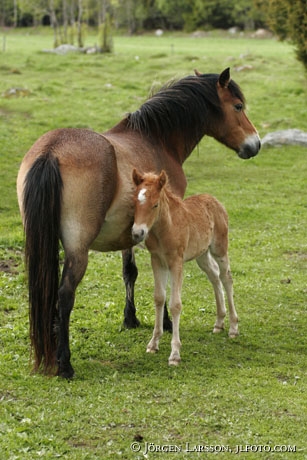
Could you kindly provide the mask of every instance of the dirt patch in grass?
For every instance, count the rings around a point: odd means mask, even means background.
[[[0,272],[3,272],[9,274],[15,275],[19,274],[19,270],[18,268],[20,264],[21,255],[21,251],[14,250],[12,251],[5,251],[1,254],[3,258],[0,258]]]
[[[288,259],[307,260],[307,252],[301,251],[289,251],[285,253],[285,255]]]
[[[1,260],[0,263],[0,271],[7,273],[14,274],[18,274],[18,269],[17,271],[18,264],[15,260],[11,259],[7,259],[9,260]]]

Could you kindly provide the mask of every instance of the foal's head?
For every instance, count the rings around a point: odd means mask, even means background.
[[[133,241],[137,244],[144,240],[148,234],[148,233],[158,218],[160,205],[161,191],[167,183],[167,176],[164,170],[158,176],[152,173],[140,174],[135,168],[133,171],[133,181],[136,186],[134,198],[135,209],[134,222],[132,229],[132,235]]]

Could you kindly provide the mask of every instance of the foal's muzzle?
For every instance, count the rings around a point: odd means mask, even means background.
[[[147,235],[148,231],[146,226],[144,225],[138,225],[134,224],[132,228],[132,238],[134,243],[137,244],[143,241]]]
[[[242,159],[248,159],[257,155],[261,147],[261,142],[259,137],[258,134],[254,134],[250,136],[249,136],[240,147],[239,151],[238,152],[238,156]]]

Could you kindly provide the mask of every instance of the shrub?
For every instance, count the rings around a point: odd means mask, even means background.
[[[307,15],[306,0],[269,0],[268,23],[271,28],[278,36],[282,40],[289,38],[293,42],[296,47],[297,58],[302,62],[307,71]]]

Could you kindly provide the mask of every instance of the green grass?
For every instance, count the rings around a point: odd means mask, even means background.
[[[272,40],[230,39],[218,34],[200,40],[181,35],[129,37],[114,37],[115,54],[108,56],[79,55],[57,56],[41,53],[42,48],[51,48],[52,37],[32,30],[30,34],[8,32],[5,53],[0,54],[0,94],[12,87],[25,87],[31,92],[27,98],[0,98],[0,227],[1,276],[0,281],[0,459],[141,459],[148,442],[152,451],[145,458],[211,458],[207,452],[185,452],[186,445],[217,446],[234,449],[238,445],[267,446],[257,453],[243,452],[238,458],[307,458],[306,426],[307,422],[306,285],[307,246],[306,149],[294,147],[264,149],[252,160],[244,161],[211,138],[204,139],[185,165],[189,194],[207,191],[215,195],[226,205],[230,219],[230,253],[237,309],[240,319],[240,337],[230,341],[225,333],[214,335],[215,306],[211,287],[195,264],[186,264],[181,324],[182,362],[178,368],[169,368],[170,335],[163,335],[158,355],[146,355],[145,350],[151,335],[154,319],[152,300],[153,284],[148,254],[143,250],[137,249],[139,276],[136,288],[136,299],[141,329],[121,332],[124,300],[120,253],[90,253],[88,270],[78,290],[71,322],[72,363],[77,374],[72,382],[31,374],[26,283],[23,261],[23,233],[16,200],[15,181],[20,161],[33,142],[48,129],[65,126],[89,127],[100,132],[114,125],[126,112],[135,110],[146,97],[152,85],[189,74],[196,68],[203,72],[218,72],[230,65],[233,77],[241,86],[248,101],[248,114],[262,136],[270,131],[288,128],[307,129],[307,86],[303,71],[289,45]],[[296,446],[296,454],[264,451],[277,445]],[[252,70],[237,73],[233,68],[245,63],[253,66]],[[141,452],[132,452],[130,445],[139,441]],[[233,453],[219,452],[220,458],[235,458]],[[182,452],[158,453],[161,448]],[[87,39],[94,44],[95,36]]]

